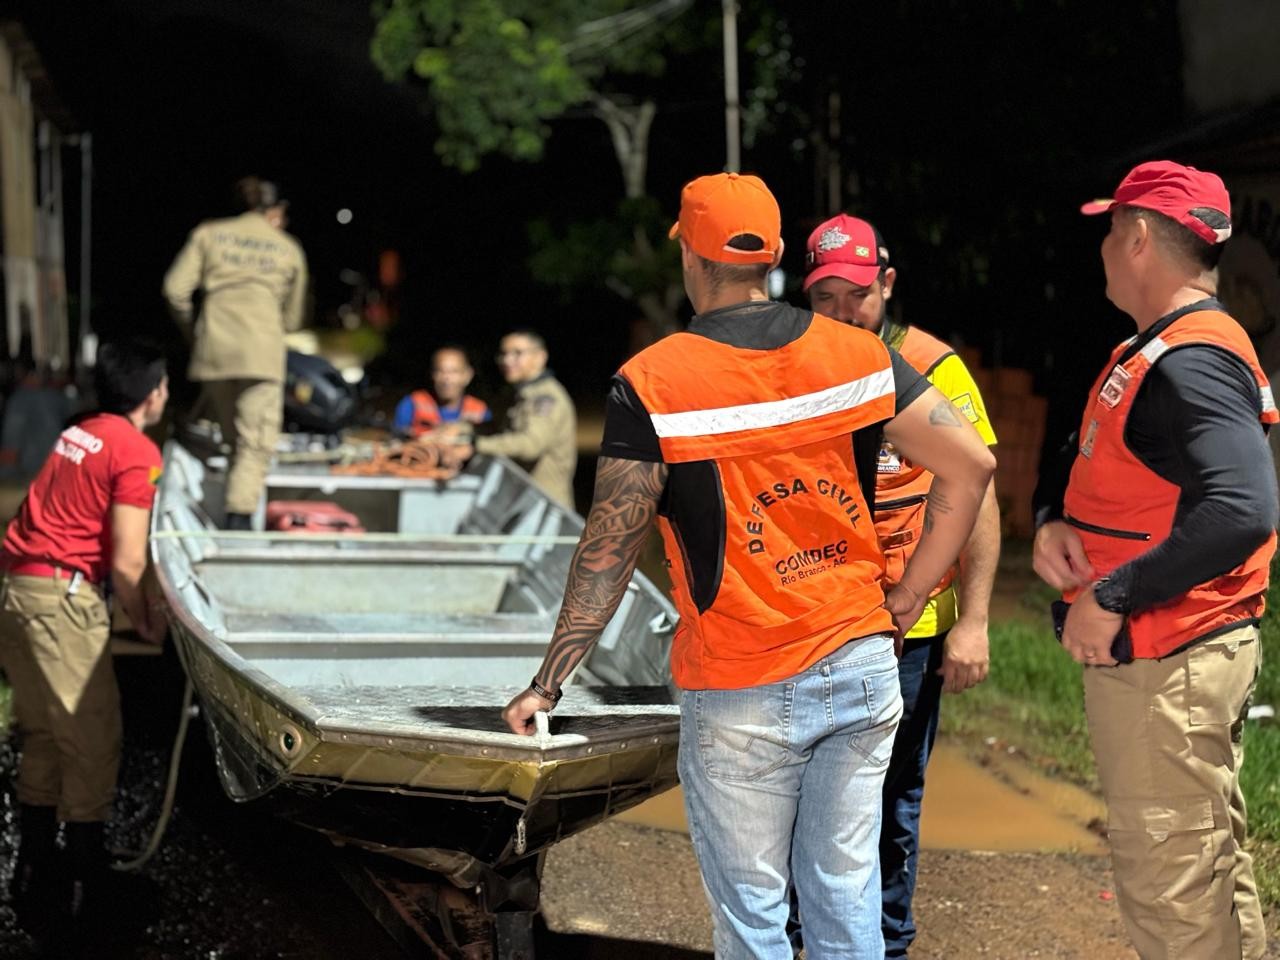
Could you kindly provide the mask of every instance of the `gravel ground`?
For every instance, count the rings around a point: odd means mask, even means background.
[[[922,855],[917,895],[917,921],[922,932],[912,953],[913,960],[1076,958],[1091,960],[1130,960],[1136,956],[1126,945],[1115,901],[1110,899],[1110,874],[1104,859],[1063,855],[983,854],[925,851]],[[623,823],[607,823],[559,844],[549,856],[543,908],[552,929],[592,929],[623,940],[649,939],[656,933],[670,943],[710,955],[711,925],[691,848],[685,836]],[[661,876],[661,897],[654,896],[653,880]]]
[[[112,904],[115,921],[113,942],[94,945],[93,958],[146,960],[399,960],[404,956],[341,880],[332,863],[333,851],[326,840],[228,801],[218,784],[204,730],[197,720],[189,733],[175,813],[163,846],[141,874],[118,878]],[[1024,960],[1028,958],[1130,960],[1105,858],[1064,855],[994,854],[926,851],[922,854],[916,912],[921,931],[912,960]],[[539,960],[710,960],[710,919],[689,840],[685,835],[613,820],[563,842],[548,854],[543,902],[547,928],[539,935]],[[162,658],[131,657],[117,661],[126,710],[126,742],[120,796],[108,839],[122,851],[141,847],[157,815],[180,698],[181,680],[171,652]],[[26,960],[34,955],[7,907],[0,905],[0,959]],[[13,796],[5,791],[0,829],[0,879],[7,882],[15,834]],[[0,745],[0,781],[9,782],[13,766],[12,748]],[[1280,959],[1280,943],[1268,955]]]
[[[324,838],[227,800],[218,781],[203,724],[192,722],[183,756],[177,801],[162,847],[139,874],[113,876],[111,941],[95,944],[90,956],[97,960],[394,960],[406,956],[369,914],[333,867],[333,847]],[[142,848],[158,815],[181,698],[182,677],[171,649],[162,657],[129,657],[116,659],[125,713],[126,739],[116,808],[107,841],[120,852]],[[570,927],[561,932],[539,931],[539,960],[679,960],[687,954],[659,944],[620,942],[586,926]],[[0,882],[7,886],[16,842],[15,805],[11,789],[14,758],[12,745],[0,744]],[[36,955],[6,904],[0,904],[0,960],[28,960]],[[651,846],[688,844],[680,835],[663,834],[649,841]],[[650,927],[644,940],[664,939],[657,925]],[[704,902],[694,873],[696,903]]]
[[[1060,854],[985,853],[924,850],[921,855],[915,910],[920,933],[911,953],[912,960],[1138,960],[1128,943],[1113,895],[1113,882],[1107,857]],[[613,821],[562,842],[548,856],[543,902],[548,925],[555,930],[589,931],[614,938],[621,943],[658,939],[674,946],[653,956],[711,959],[711,924],[691,847],[685,835]],[[1280,936],[1272,916],[1270,959],[1280,958]]]
[[[97,945],[93,957],[149,960],[262,960],[278,958],[399,960],[401,953],[359,904],[329,862],[328,841],[228,801],[218,782],[203,726],[197,721],[189,728],[175,812],[161,849],[139,874],[115,876],[111,900],[114,923],[113,942]],[[109,826],[108,842],[120,851],[143,847],[157,815],[181,698],[181,678],[170,652],[164,657],[133,657],[117,659],[125,711],[126,742],[115,814]],[[25,937],[14,928],[12,912],[0,909],[0,956],[16,960],[34,955]],[[0,837],[7,877],[14,839],[12,794],[5,792],[5,831]],[[5,747],[2,760],[7,772],[12,768],[12,749]]]

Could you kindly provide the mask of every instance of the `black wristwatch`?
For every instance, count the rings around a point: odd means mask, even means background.
[[[1101,609],[1117,614],[1125,615],[1129,613],[1129,603],[1128,592],[1123,583],[1106,576],[1095,581],[1093,585],[1094,600]]]
[[[553,707],[559,702],[563,695],[563,689],[553,692],[542,686],[535,677],[530,683],[529,688],[534,694],[545,700],[550,701]]]

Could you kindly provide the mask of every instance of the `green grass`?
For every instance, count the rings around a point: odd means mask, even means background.
[[[1263,901],[1271,907],[1280,906],[1280,720],[1248,722],[1245,737],[1246,759],[1240,774],[1248,811],[1251,847],[1255,857],[1255,872]],[[1272,567],[1266,612],[1261,627],[1263,664],[1253,699],[1253,703],[1271,705],[1280,710],[1280,559]]]
[[[1094,766],[1084,717],[1081,667],[1061,651],[1049,628],[1019,622],[995,623],[990,630],[991,666],[988,681],[956,697],[947,696],[942,715],[943,731],[969,738],[995,738],[1018,746],[1047,772],[1096,788]]]
[[[1084,718],[1081,667],[1064,654],[1052,636],[1046,612],[1044,626],[1019,622],[995,623],[991,629],[991,669],[988,681],[958,697],[947,697],[943,712],[943,730],[972,739],[993,737],[1019,747],[1048,772],[1097,789],[1096,775]],[[1255,871],[1265,905],[1280,908],[1280,721],[1248,721],[1245,734],[1246,761],[1240,774],[1249,814],[1250,845],[1255,857]],[[1253,699],[1254,704],[1270,704],[1280,710],[1280,560],[1273,566],[1267,613],[1262,624],[1263,665]],[[1051,594],[1038,584],[1023,598],[1025,606],[1046,611]]]

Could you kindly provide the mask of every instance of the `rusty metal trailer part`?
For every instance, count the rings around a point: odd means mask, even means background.
[[[437,874],[349,848],[337,851],[338,869],[375,918],[409,956],[439,960],[534,960],[533,922],[538,909],[543,853],[495,870],[486,870],[474,888],[462,889]]]

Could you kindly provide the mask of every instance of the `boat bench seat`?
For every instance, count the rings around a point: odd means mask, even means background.
[[[528,613],[450,614],[434,613],[391,612],[321,612],[299,613],[227,612],[228,642],[235,646],[251,643],[351,643],[365,640],[373,642],[501,642],[505,644],[535,643],[546,645],[553,625],[548,616]]]

